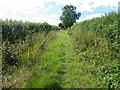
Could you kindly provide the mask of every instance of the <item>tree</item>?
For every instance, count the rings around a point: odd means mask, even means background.
[[[60,28],[64,28],[62,24],[63,23],[59,23],[58,25]]]
[[[72,5],[67,5],[62,8],[63,11],[61,17],[60,15],[60,20],[61,20],[63,24],[61,24],[65,27],[64,28],[72,27],[71,26],[76,22],[77,18],[78,20],[81,15],[81,13],[77,13],[76,11],[76,7]]]

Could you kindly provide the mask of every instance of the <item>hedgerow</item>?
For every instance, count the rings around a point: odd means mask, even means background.
[[[95,71],[94,70],[94,74],[101,74],[101,77],[105,79],[107,84],[108,84],[107,88],[120,88],[120,75],[119,77],[120,71],[120,65],[119,61],[120,55],[120,43],[119,45],[120,39],[120,30],[119,23],[120,25],[119,13],[111,12],[107,14],[106,14],[103,16],[89,20],[81,21],[83,22],[73,25],[69,32],[75,40],[76,44],[76,48],[78,51],[79,56],[80,54],[80,60],[90,61],[89,65],[92,61],[92,63],[96,68],[97,72]]]
[[[48,34],[50,31],[54,30],[58,30],[58,27],[57,26],[49,25],[49,24],[45,22],[46,23],[39,23],[25,22],[13,20],[9,20],[7,19],[5,20],[0,20],[0,22],[2,25],[2,57],[3,67],[3,71],[5,71],[5,73],[8,69],[8,67],[12,67],[15,66],[19,67],[22,63],[23,64],[21,60],[21,56],[32,48],[33,48],[34,45],[39,42],[40,44]]]
[[[39,23],[25,22],[13,20],[9,20],[5,19],[7,20],[2,21],[4,20],[0,20],[0,22],[2,25],[2,41],[9,41],[11,43],[15,43],[16,40],[21,40],[19,39],[24,40],[25,40],[25,37],[30,34],[31,36],[32,33],[41,32],[45,32],[47,34],[49,31],[54,30],[58,30],[58,27],[57,26],[49,25],[49,24],[45,22],[46,23]]]

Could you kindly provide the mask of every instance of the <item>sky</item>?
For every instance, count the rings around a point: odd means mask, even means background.
[[[77,7],[76,11],[81,13],[81,17],[76,21],[79,22],[80,22],[84,20],[91,19],[97,17],[101,17],[99,16],[106,14],[104,13],[108,13],[112,11],[117,11],[118,7],[118,3],[120,0],[0,0],[0,19],[5,20],[6,18],[8,19],[19,20],[33,22],[42,22],[40,23],[46,22],[52,25],[58,25],[61,21],[60,22],[59,18],[62,14],[62,8],[66,5],[73,5]]]

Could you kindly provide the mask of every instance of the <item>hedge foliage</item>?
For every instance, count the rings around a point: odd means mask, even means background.
[[[42,31],[46,32],[46,34],[51,30],[56,30],[59,28],[57,26],[49,25],[49,24],[45,22],[46,23],[39,23],[25,22],[13,20],[9,20],[5,19],[7,20],[2,21],[4,20],[0,20],[0,23],[2,23],[2,40],[5,41],[7,41],[5,40],[12,42],[10,43],[15,43],[16,40],[20,40],[21,38],[21,40],[25,40],[25,37],[30,34],[37,32],[44,32]]]
[[[13,68],[20,67],[22,63],[23,64],[27,65],[27,63],[23,63],[22,59],[21,58],[24,54],[28,52],[32,52],[34,50],[32,50],[37,43],[41,44],[48,34],[50,32],[53,30],[57,30],[60,29],[56,26],[50,25],[47,23],[39,23],[25,22],[13,20],[9,20],[5,19],[7,20],[0,20],[0,22],[2,25],[2,58],[3,68],[3,72],[10,71],[10,67],[11,68],[15,67]],[[42,50],[44,46],[43,45],[40,49]],[[11,70],[12,72],[12,69]]]
[[[118,19],[119,14],[114,12],[110,12],[112,13],[105,14],[104,16],[92,19],[93,20],[88,20],[84,21],[77,25],[79,26],[76,27],[79,27],[83,30],[87,30],[92,31],[96,33],[97,35],[101,34],[99,35],[105,36],[109,43],[110,48],[116,52],[119,52],[119,46],[120,48],[119,44],[120,40],[120,35],[119,37],[120,33],[120,29],[119,31],[120,28],[118,28],[119,24],[118,26],[118,22],[120,22],[119,17]]]
[[[105,74],[105,79],[106,79],[108,84],[108,88],[120,88],[120,64],[119,60],[120,56],[120,13],[111,12],[107,14],[106,14],[103,16],[89,20],[82,21],[81,23],[76,24],[73,26],[72,26],[71,30],[74,29],[80,31],[78,30],[82,30],[82,32],[92,32],[96,34],[90,37],[92,38],[88,38],[87,42],[86,44],[86,40],[84,40],[85,46],[84,50],[82,50],[82,54],[86,53],[88,54],[86,59],[91,59],[91,57],[94,58],[93,61],[94,61],[95,57],[100,57],[101,59],[98,58],[95,62],[100,62],[104,61],[104,62],[99,64],[99,65],[102,64],[101,66],[105,67],[101,73]],[[105,40],[101,40],[103,39],[98,40],[97,44],[103,45],[105,46],[100,47],[100,46],[97,48],[101,48],[97,51],[93,52],[92,51],[88,46],[92,44],[93,45],[89,47],[93,48],[91,47],[96,45],[92,42],[98,39],[94,37],[96,36],[99,37],[107,39]],[[77,33],[76,36],[76,41],[77,41],[81,41],[82,40],[79,35],[82,35],[83,37],[88,37],[92,34],[85,36],[84,35],[84,33],[80,34],[81,33]],[[101,54],[93,55],[96,53],[100,53],[98,52],[102,52]],[[83,48],[82,46],[83,45],[79,45],[79,42],[78,43],[79,47],[80,46]],[[107,45],[104,45],[106,41],[107,41]],[[105,54],[104,52],[108,52],[107,51],[109,52]],[[104,48],[106,48],[107,46],[108,50]],[[106,55],[107,55],[107,57],[103,57]],[[92,49],[96,49],[95,47]],[[91,52],[86,52],[89,51]]]

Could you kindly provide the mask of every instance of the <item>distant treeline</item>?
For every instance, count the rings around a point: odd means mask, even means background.
[[[2,24],[2,40],[5,41],[7,40],[8,41],[12,43],[15,43],[15,41],[20,39],[23,40],[24,40],[27,35],[37,32],[44,32],[42,31],[46,32],[46,34],[51,30],[56,30],[59,28],[57,26],[49,25],[49,24],[45,22],[46,23],[39,23],[25,22],[13,20],[9,20],[8,19],[4,20],[0,20],[0,24]]]

